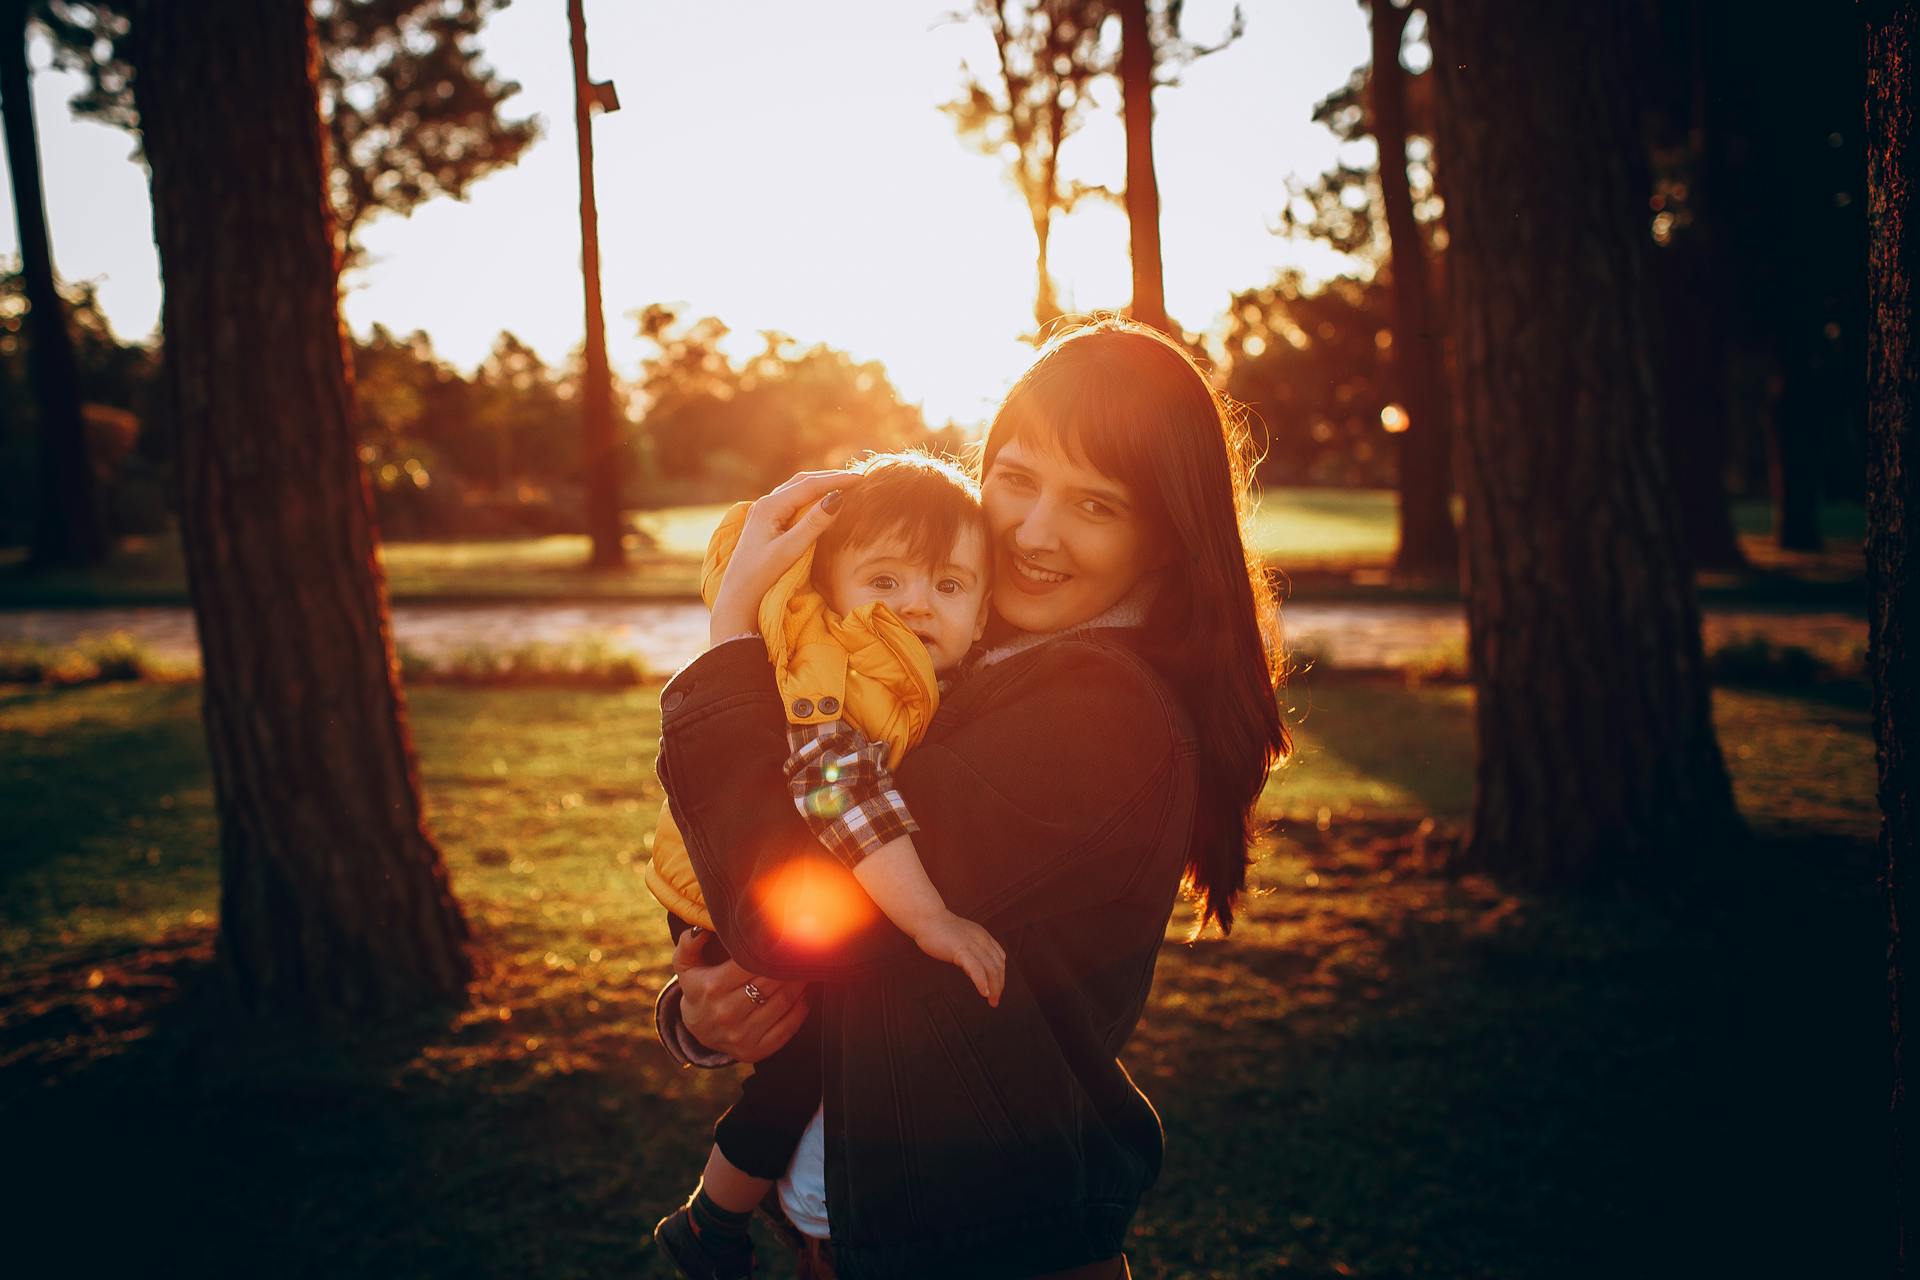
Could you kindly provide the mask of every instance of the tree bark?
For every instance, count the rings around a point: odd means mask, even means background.
[[[44,203],[26,42],[27,0],[0,0],[0,99],[27,303],[25,324],[30,356],[29,376],[37,411],[41,494],[30,551],[33,562],[46,567],[74,567],[100,563],[109,550],[96,502],[75,361],[63,302],[58,293]]]
[[[1724,296],[1717,288],[1712,245],[1690,243],[1663,250],[1657,289],[1664,299],[1660,312],[1662,339],[1659,361],[1667,458],[1680,502],[1688,564],[1695,570],[1739,570],[1747,565],[1732,518],[1725,475],[1730,433],[1728,351],[1723,313]]]
[[[1049,251],[1052,211],[1048,209],[1033,213],[1032,224],[1036,238],[1036,261],[1037,281],[1034,313],[1036,322],[1035,335],[1036,346],[1048,337],[1054,324],[1063,314],[1050,270]]]
[[[588,78],[586,34],[581,0],[568,0],[574,78],[585,296],[584,368],[581,401],[583,439],[582,461],[587,523],[592,546],[589,568],[617,569],[626,567],[619,512],[622,470],[613,419],[611,375],[607,353],[601,287],[591,128],[593,92]]]
[[[1679,513],[1664,463],[1646,323],[1645,195],[1633,172],[1640,139],[1624,80],[1623,24],[1611,6],[1508,6],[1489,0],[1452,0],[1434,31],[1441,153],[1447,164],[1449,281],[1462,387],[1455,470],[1464,490],[1470,670],[1476,686],[1477,773],[1468,862],[1501,873],[1552,883],[1663,878],[1742,831],[1713,727],[1694,587],[1684,564]]]
[[[1154,163],[1152,94],[1156,57],[1146,0],[1117,0],[1121,31],[1119,63],[1126,148],[1125,205],[1129,221],[1132,270],[1132,318],[1169,334],[1174,331],[1165,306],[1160,229],[1160,202]]]
[[[1920,1209],[1907,1177],[1908,1160],[1916,1148],[1916,1119],[1905,1089],[1904,990],[1908,953],[1902,923],[1916,918],[1912,862],[1916,829],[1916,784],[1920,782],[1920,756],[1914,749],[1914,731],[1920,715],[1915,676],[1920,664],[1913,640],[1920,635],[1920,560],[1914,556],[1913,532],[1920,515],[1920,443],[1920,351],[1915,345],[1916,280],[1920,277],[1920,225],[1914,218],[1913,195],[1920,182],[1920,156],[1913,147],[1920,20],[1914,0],[1888,0],[1868,6],[1867,61],[1869,276],[1867,559],[1870,593],[1869,666],[1873,676],[1879,797],[1883,820],[1879,839],[1889,921],[1889,993],[1893,1051],[1891,1105],[1896,1204],[1895,1273],[1907,1275],[1909,1254],[1920,1244]]]
[[[327,202],[324,145],[315,96],[312,26],[303,0],[145,0],[135,11],[137,86],[164,286],[165,389],[176,423],[182,537],[204,664],[203,706],[221,825],[222,879],[218,952],[248,1007],[323,1012],[390,1012],[460,995],[471,974],[466,925],[422,816],[417,771],[398,681],[366,476],[355,451],[350,370],[337,304],[338,267]]]
[[[1813,393],[1812,380],[1803,355],[1796,350],[1786,358],[1782,391],[1774,400],[1769,439],[1769,475],[1776,542],[1783,550],[1819,552],[1823,545],[1818,519],[1821,428],[1832,408]]]
[[[1394,310],[1393,361],[1410,426],[1400,438],[1397,471],[1399,526],[1394,571],[1397,578],[1458,580],[1459,547],[1449,502],[1453,487],[1449,409],[1446,396],[1443,338],[1435,322],[1424,239],[1416,222],[1406,162],[1408,123],[1405,73],[1399,61],[1401,40],[1410,10],[1397,10],[1386,0],[1371,0],[1371,113],[1378,152],[1384,210],[1390,241],[1390,278]]]
[[[1687,209],[1692,222],[1656,254],[1659,360],[1658,365],[1668,463],[1679,499],[1689,563],[1694,570],[1740,570],[1747,564],[1733,523],[1726,482],[1731,423],[1730,335],[1733,303],[1726,273],[1726,237],[1720,214],[1725,139],[1717,137],[1714,116],[1717,82],[1725,56],[1708,49],[1709,21],[1701,0],[1689,0],[1671,28],[1650,22],[1644,73],[1658,82],[1688,85],[1685,95],[1668,95],[1666,110],[1646,113],[1670,121],[1660,143],[1684,142]],[[1659,102],[1659,86],[1650,84],[1645,97]],[[1676,57],[1661,59],[1657,49],[1675,48]]]

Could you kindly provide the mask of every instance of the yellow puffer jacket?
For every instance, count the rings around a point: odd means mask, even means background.
[[[811,585],[812,549],[807,550],[763,598],[757,619],[791,724],[811,724],[844,718],[873,740],[887,742],[889,766],[897,766],[905,751],[921,738],[938,705],[937,681],[925,645],[890,611],[878,604],[865,605],[842,618]],[[713,926],[680,834],[664,802],[644,880],[655,897],[674,914],[708,929]],[[731,507],[711,538],[702,572],[701,593],[710,608],[744,525],[749,503]]]

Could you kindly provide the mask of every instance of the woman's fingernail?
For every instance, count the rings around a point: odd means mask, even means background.
[[[833,490],[820,501],[820,509],[829,514],[836,512],[842,501],[843,493],[839,490]]]

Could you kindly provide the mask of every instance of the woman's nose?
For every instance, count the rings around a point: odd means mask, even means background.
[[[1012,531],[1012,540],[1015,550],[1021,553],[1040,553],[1054,549],[1057,542],[1056,516],[1050,505],[1043,501],[1036,501],[1028,508]]]

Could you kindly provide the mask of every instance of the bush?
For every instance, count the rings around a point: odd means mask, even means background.
[[[1732,683],[1763,685],[1801,686],[1840,681],[1856,681],[1865,679],[1865,651],[1859,646],[1820,653],[1801,645],[1777,643],[1763,635],[1747,635],[1731,640],[1708,653],[1708,668],[1714,680]]]
[[[30,643],[0,643],[0,683],[67,686],[164,678],[177,674],[156,661],[149,651],[128,633],[116,632],[56,647]]]
[[[479,645],[466,647],[439,661],[404,648],[399,651],[402,679],[409,684],[450,684],[472,686],[523,686],[621,688],[645,684],[659,679],[637,654],[613,648],[603,636],[591,636],[567,644],[537,643],[506,649]]]

